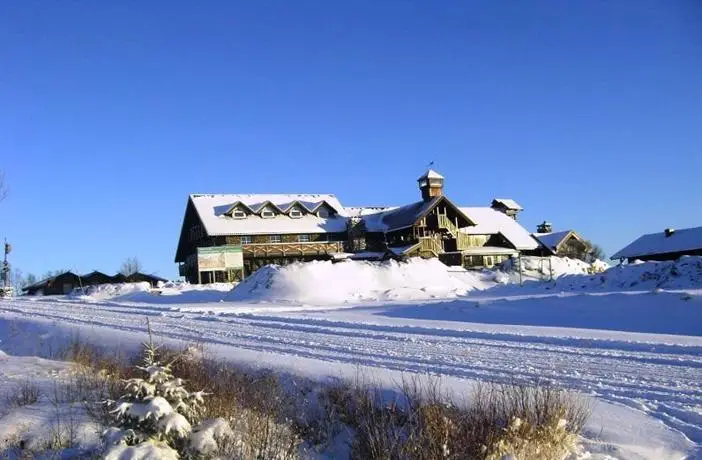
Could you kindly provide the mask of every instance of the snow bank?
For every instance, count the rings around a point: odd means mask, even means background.
[[[571,277],[565,277],[559,280],[558,284],[564,288],[584,290],[599,289],[612,289],[654,290],[659,289],[673,290],[702,288],[702,256],[684,256],[674,261],[636,263],[632,264],[615,266],[602,273],[589,276]]]
[[[68,295],[72,298],[89,302],[103,300],[109,300],[117,302],[134,303],[166,304],[175,303],[196,303],[220,301],[232,288],[233,283],[215,283],[203,285],[195,285],[187,283],[177,283],[171,282],[163,283],[157,288],[152,288],[148,282],[104,284],[86,287],[85,294]]]
[[[653,262],[640,262],[612,267],[598,273],[599,263],[593,267],[578,260],[552,257],[553,275],[553,283],[540,281],[548,281],[548,257],[539,263],[539,257],[522,257],[525,286],[540,289],[587,292],[591,291],[652,290],[662,289],[671,290],[702,289],[702,256],[685,256],[675,261]],[[518,267],[505,263],[495,275],[496,280],[502,284],[513,283],[519,279]]]
[[[553,256],[549,257],[523,256],[520,263],[520,259],[510,259],[506,261],[498,267],[499,271],[504,273],[508,278],[498,276],[498,280],[504,284],[510,282],[519,282],[519,265],[521,262],[522,274],[522,280],[548,280],[557,278],[568,275],[578,275],[589,274],[595,272],[600,272],[610,267],[604,262],[599,260],[592,264],[587,263],[577,259]]]
[[[151,288],[150,284],[147,282],[138,282],[136,283],[126,283],[104,284],[89,286],[85,288],[85,294],[78,296],[86,300],[93,299],[97,300],[114,298],[141,292],[149,292]]]
[[[463,295],[473,289],[482,289],[492,284],[486,276],[480,272],[453,271],[436,259],[422,259],[416,258],[406,262],[389,261],[381,263],[362,261],[346,261],[338,263],[319,261],[282,266],[270,265],[263,267],[237,286],[226,300],[306,303],[311,304],[340,304],[363,301],[412,300],[445,299]]]
[[[283,266],[269,265],[260,269],[234,289],[224,300],[229,301],[251,301],[316,305],[334,305],[374,301],[411,301],[456,298],[476,289],[483,290],[502,285],[508,289],[524,289],[518,285],[520,277],[516,261],[508,261],[497,270],[473,271],[446,266],[436,259],[416,259],[405,262],[388,261],[383,263],[349,260],[337,263],[317,261]],[[612,267],[598,274],[604,267],[603,263],[590,264],[574,259],[555,257],[548,258],[522,257],[522,278],[525,288],[568,291],[686,289],[702,288],[702,257],[685,257],[675,262],[653,262]]]

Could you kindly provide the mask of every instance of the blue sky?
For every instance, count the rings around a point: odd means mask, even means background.
[[[36,273],[59,268],[116,271],[124,257],[138,256],[147,269],[172,278],[178,273],[173,260],[188,192],[294,192],[335,193],[345,205],[399,205],[419,199],[415,181],[430,160],[447,177],[446,194],[460,205],[487,205],[494,196],[514,198],[526,208],[519,220],[530,229],[546,218],[558,229],[574,228],[612,253],[642,233],[702,224],[702,6],[694,0],[669,1],[567,2],[268,1],[256,2],[207,1],[93,2],[1,2],[0,7],[0,164],[12,193],[0,206],[0,234],[14,243],[13,266]]]

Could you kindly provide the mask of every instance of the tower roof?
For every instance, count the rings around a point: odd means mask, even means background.
[[[418,181],[420,180],[427,179],[445,179],[444,176],[443,176],[434,170],[432,169],[428,169],[426,173],[419,178]]]

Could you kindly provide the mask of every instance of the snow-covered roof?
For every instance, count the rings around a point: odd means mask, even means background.
[[[387,249],[392,253],[397,256],[401,256],[404,255],[415,248],[419,246],[419,243],[414,243],[416,244],[407,245],[399,247],[391,247]]]
[[[660,254],[684,252],[702,249],[702,227],[690,228],[675,230],[667,237],[666,232],[662,232],[643,235],[613,255],[610,259],[631,258]]]
[[[432,169],[428,169],[426,173],[419,178],[418,180],[429,179],[445,179],[444,176],[443,176],[434,170]]]
[[[335,196],[330,194],[192,194],[190,198],[203,224],[208,235],[267,234],[342,232],[346,230],[346,224],[347,220],[344,208]],[[275,207],[281,212],[285,212],[296,203],[312,213],[325,203],[337,213],[327,218],[321,218],[314,214],[305,213],[299,218],[292,218],[287,215],[277,214],[271,218],[263,218],[257,215],[249,215],[245,218],[239,219],[224,215],[239,203],[255,213],[267,205]]]
[[[386,211],[391,210],[397,208],[390,206],[367,206],[365,207],[344,207],[345,215],[349,217],[363,217],[368,215],[375,214]]]
[[[571,235],[570,234],[574,232],[571,230],[565,230],[565,231],[545,233],[533,233],[534,238],[538,239],[544,246],[553,251],[556,251],[561,242]]]
[[[473,221],[477,225],[463,228],[460,230],[466,234],[479,235],[487,235],[500,234],[513,244],[516,249],[521,250],[532,250],[538,248],[539,244],[530,234],[530,233],[515,220],[501,212],[488,207],[460,207],[461,211]]]
[[[500,247],[492,246],[484,246],[480,247],[469,248],[461,251],[464,255],[511,255],[518,251],[515,249]]]
[[[521,211],[523,210],[523,209],[517,202],[511,199],[503,198],[495,198],[493,201],[493,206],[495,203],[503,205],[506,209]]]
[[[438,196],[428,200],[424,200],[374,213],[365,214],[363,218],[367,232],[387,232],[404,228],[411,226],[437,205],[440,201],[444,200],[456,209],[459,213],[463,212],[449,200],[444,196]],[[467,216],[463,216],[467,221],[472,222]]]

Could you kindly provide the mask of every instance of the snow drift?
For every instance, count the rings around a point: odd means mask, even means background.
[[[233,287],[233,283],[214,283],[203,285],[194,285],[189,283],[175,282],[162,283],[156,288],[152,288],[148,282],[139,282],[137,283],[121,283],[94,285],[85,288],[85,294],[79,293],[68,295],[70,297],[88,302],[107,300],[123,303],[175,304],[188,303],[219,302]]]
[[[702,287],[702,257],[684,257],[674,262],[652,262],[612,267],[600,273],[593,273],[603,268],[601,264],[594,265],[573,259],[553,257],[549,266],[548,258],[523,257],[521,262],[524,287],[515,286],[519,283],[518,267],[511,263],[503,264],[498,270],[471,271],[456,267],[448,267],[436,259],[412,259],[406,262],[389,261],[381,263],[349,260],[338,263],[317,261],[283,266],[270,265],[263,267],[233,289],[224,300],[321,305],[334,305],[373,301],[408,301],[456,298],[476,289],[483,290],[502,285],[508,289],[521,289],[525,288],[569,291],[614,290],[697,289]]]
[[[521,262],[522,276],[522,280],[549,280],[558,278],[569,275],[585,275],[604,271],[610,267],[605,262],[598,260],[591,264],[577,259],[553,256],[548,257],[524,256],[519,259],[510,259],[502,263],[498,268],[497,280],[503,284],[519,282],[519,265]]]
[[[522,257],[523,278],[527,287],[539,289],[588,292],[593,291],[645,291],[661,289],[668,290],[702,289],[702,256],[684,256],[675,261],[651,262],[640,262],[612,267],[600,272],[600,264],[592,265],[572,259],[552,257],[551,265],[553,273],[553,282],[543,282],[550,281],[548,257],[540,261],[538,257]],[[508,262],[501,267],[501,271],[496,272],[495,279],[502,284],[511,284],[518,281],[518,268]]]
[[[107,299],[140,293],[148,293],[151,289],[149,282],[137,282],[135,283],[122,283],[104,284],[88,286],[85,289],[85,294],[78,296],[82,298],[87,297],[91,299]]]
[[[618,290],[653,290],[660,289],[669,290],[698,289],[702,288],[702,256],[684,256],[674,261],[652,262],[639,262],[631,264],[615,266],[602,273],[585,276],[566,276],[559,279],[558,283],[562,288],[589,290],[595,289]]]
[[[453,272],[445,265],[436,259],[416,259],[405,262],[390,261],[379,263],[360,261],[346,261],[338,263],[319,261],[282,266],[270,265],[261,268],[234,289],[226,300],[306,303],[311,304],[339,304],[362,301],[413,300],[446,299],[462,295],[473,289],[482,289],[491,286],[490,276],[477,272],[457,271]]]

